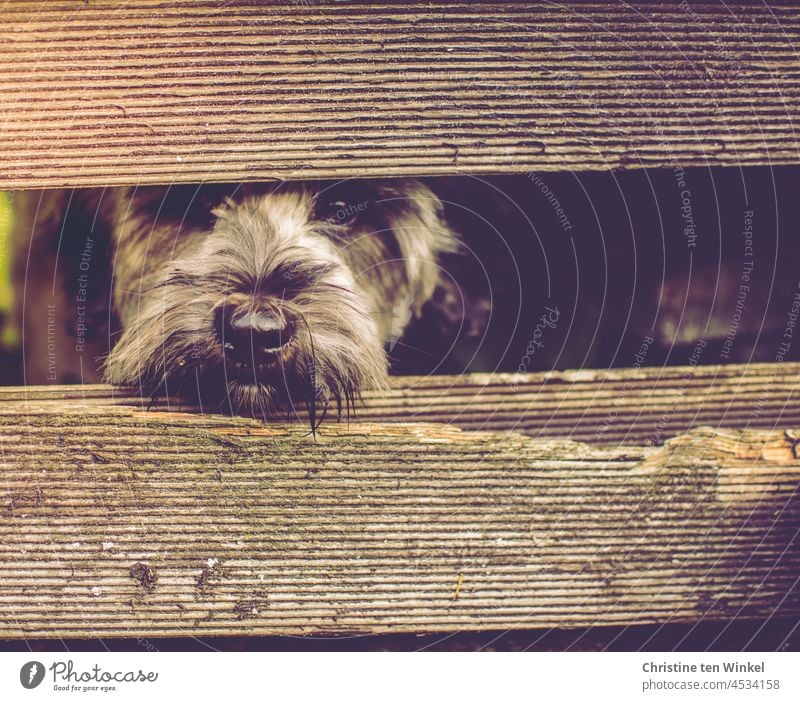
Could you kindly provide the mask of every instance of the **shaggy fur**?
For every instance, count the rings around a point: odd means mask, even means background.
[[[20,228],[32,235],[16,273],[29,288],[32,261],[46,259],[53,279],[61,278],[67,291],[58,305],[73,308],[71,283],[84,268],[63,261],[76,257],[84,239],[92,240],[92,297],[108,295],[108,321],[119,326],[119,340],[109,341],[102,376],[111,383],[138,387],[144,396],[179,395],[201,401],[204,408],[265,416],[299,403],[348,406],[361,389],[383,387],[387,374],[386,346],[396,341],[406,324],[432,296],[440,280],[439,256],[457,249],[456,237],[443,220],[441,204],[429,188],[415,179],[337,183],[286,183],[265,185],[152,187],[29,194],[22,207],[28,213]],[[219,321],[228,313],[240,317],[265,310],[292,329],[292,336],[269,363],[231,358]],[[26,356],[43,353],[42,322],[30,324],[31,304],[42,304],[34,292],[28,292],[29,309],[22,312],[26,335]],[[106,289],[100,279],[106,256],[114,273]],[[31,360],[26,367],[29,381],[41,381]],[[81,360],[81,380],[92,379]],[[43,254],[60,250],[62,261]],[[84,328],[94,323],[84,309]]]

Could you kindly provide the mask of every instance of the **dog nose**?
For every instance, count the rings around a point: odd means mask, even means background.
[[[239,362],[246,364],[269,362],[289,342],[293,331],[292,324],[279,312],[267,309],[253,310],[243,310],[234,306],[224,306],[217,309],[217,332],[226,354]]]

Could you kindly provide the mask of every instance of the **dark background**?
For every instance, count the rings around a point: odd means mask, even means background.
[[[412,326],[403,342],[409,345],[394,349],[395,367],[398,372],[443,372],[517,370],[545,307],[559,309],[557,328],[545,328],[540,336],[541,346],[529,357],[529,370],[622,367],[631,366],[644,337],[653,338],[644,365],[686,365],[697,340],[709,341],[700,363],[775,361],[800,277],[800,170],[796,168],[690,168],[683,173],[684,187],[678,187],[680,168],[598,173],[540,173],[524,176],[430,181],[448,205],[448,218],[462,235],[469,253],[445,264],[452,270],[466,299],[492,299],[490,323],[483,336],[443,335],[435,313]],[[693,248],[684,234],[683,192],[688,190],[695,237]],[[540,189],[544,182],[567,216],[572,229],[564,232],[552,204]],[[729,353],[722,357],[722,344],[733,323],[738,300],[744,306]],[[745,256],[744,218],[747,211],[753,212],[752,256]],[[795,343],[783,360],[797,359],[800,345]],[[740,279],[747,263],[753,271],[749,281]],[[750,287],[740,301],[740,284]],[[476,320],[486,315],[479,306]]]

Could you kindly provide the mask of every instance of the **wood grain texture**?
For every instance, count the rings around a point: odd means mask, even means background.
[[[0,187],[11,188],[295,178],[318,178],[599,169],[657,166],[784,164],[798,162],[797,128],[800,111],[800,8],[791,5],[642,3],[552,3],[172,2],[133,0],[126,2],[12,2],[3,4],[4,41],[0,43]]]
[[[175,411],[163,406],[145,412],[136,397],[104,387],[70,388],[9,388],[0,392],[0,637],[58,637],[412,632],[565,627],[799,615],[800,460],[796,457],[798,432],[770,408],[777,430],[697,427],[658,446],[594,444],[497,430],[466,431],[446,422],[378,422],[364,415],[359,422],[324,424],[315,442],[305,426]],[[385,398],[371,397],[364,413],[418,396],[470,397],[515,378],[482,376],[463,378],[405,378]],[[527,385],[567,397],[576,387],[655,377],[652,370],[549,376],[532,377]],[[702,388],[713,384],[706,370],[696,370]]]
[[[557,371],[520,374],[469,374],[458,376],[394,377],[390,391],[380,393],[366,392],[352,420],[372,422],[430,422],[450,424],[469,430],[516,431],[535,438],[565,438],[596,444],[659,446],[668,438],[700,425],[716,427],[777,429],[782,426],[800,426],[800,364],[787,362],[686,367],[664,367],[632,369]],[[132,407],[146,408],[150,402],[133,391],[99,385],[80,386],[0,388],[0,412],[13,414],[81,412],[90,407],[101,407],[112,417],[117,412],[127,413]],[[161,398],[157,409],[198,412],[199,408]],[[299,422],[306,422],[305,412],[297,413]]]

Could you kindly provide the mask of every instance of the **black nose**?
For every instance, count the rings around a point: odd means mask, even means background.
[[[267,309],[256,310],[227,305],[216,309],[216,325],[218,337],[224,348],[226,355],[239,362],[246,364],[260,364],[274,359],[278,353],[289,341],[293,332],[293,325],[278,311]]]

